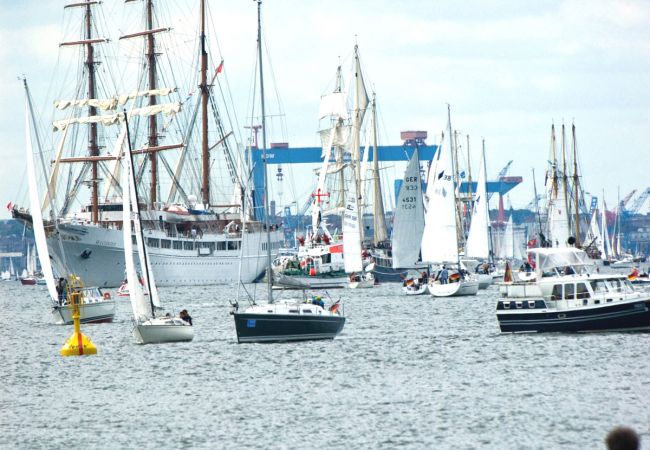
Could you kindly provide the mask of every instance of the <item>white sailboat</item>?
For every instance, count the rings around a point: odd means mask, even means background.
[[[482,157],[477,184],[477,191],[474,199],[473,210],[469,231],[465,246],[465,258],[475,258],[481,261],[488,261],[491,256],[489,229],[489,220],[488,199],[486,185],[486,171],[485,150],[483,147]],[[479,284],[479,289],[484,289],[491,285],[493,278],[489,273],[478,273],[477,276]],[[474,269],[474,265],[468,269]]]
[[[449,153],[440,148],[435,172],[433,172],[433,179],[429,178],[429,183],[433,182],[425,220],[425,227],[421,242],[422,260],[431,264],[436,263],[442,265],[441,271],[445,271],[454,264],[458,271],[449,277],[450,282],[444,279],[429,279],[429,292],[436,297],[442,297],[468,295],[475,295],[478,291],[478,281],[473,277],[464,274],[460,266],[459,251],[457,214],[456,210],[457,206],[455,191],[454,172],[452,154],[450,109],[448,109],[449,132],[450,140]]]
[[[396,270],[414,268],[420,259],[420,245],[424,228],[424,210],[422,194],[422,185],[420,175],[419,150],[415,148],[405,170],[403,181],[399,191],[393,221],[392,242],[391,246],[392,252],[392,268]],[[420,295],[426,293],[428,287],[418,272],[416,276],[406,277],[403,282],[403,292],[408,295]]]
[[[45,230],[38,193],[34,156],[32,145],[31,128],[32,119],[30,98],[26,80],[23,80],[26,96],[26,154],[28,183],[33,230],[42,272],[53,305],[52,312],[54,322],[62,324],[73,324],[73,307],[68,301],[67,293],[59,294],[56,287],[46,239]],[[81,292],[81,304],[79,305],[80,321],[84,323],[109,322],[113,320],[115,312],[115,302],[111,298],[109,293],[103,293],[97,288],[83,288]],[[35,253],[32,248],[31,254]],[[78,279],[74,278],[78,284]]]
[[[122,231],[127,279],[130,287],[129,294],[135,322],[133,335],[137,342],[142,344],[187,341],[191,341],[194,336],[193,325],[180,318],[168,316],[156,317],[156,310],[162,308],[156,287],[155,281],[147,251],[144,245],[135,175],[133,170],[132,155],[129,142],[123,160],[124,167],[122,173],[123,199],[123,226]],[[133,256],[132,221],[134,228],[138,256],[144,280],[150,294],[147,298],[138,279]],[[126,130],[129,124],[125,123]]]

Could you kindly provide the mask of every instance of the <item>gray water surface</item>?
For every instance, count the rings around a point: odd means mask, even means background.
[[[249,448],[253,449],[370,448],[514,449],[525,448],[571,449],[604,448],[604,436],[619,423],[634,427],[650,443],[650,333],[557,334],[501,335],[495,318],[496,287],[480,292],[478,297],[434,299],[429,296],[402,296],[399,285],[389,283],[370,290],[332,290],[330,295],[343,298],[348,319],[342,334],[336,340],[285,344],[237,344],[228,300],[234,298],[234,287],[161,288],[161,298],[173,313],[187,307],[195,322],[195,339],[192,343],[138,345],[133,342],[129,299],[119,298],[115,323],[81,326],[98,348],[97,356],[62,358],[58,352],[73,328],[51,324],[45,287],[25,287],[15,282],[0,282],[0,334],[4,352],[0,369],[0,448]]]

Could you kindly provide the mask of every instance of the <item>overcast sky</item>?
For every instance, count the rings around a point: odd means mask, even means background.
[[[326,2],[286,0],[266,0],[263,5],[263,23],[276,86],[286,117],[286,136],[271,136],[271,140],[288,140],[293,147],[319,145],[317,134],[319,97],[329,89],[339,57],[348,58],[357,39],[369,86],[376,91],[381,115],[381,144],[400,144],[399,131],[410,129],[428,130],[430,143],[435,143],[446,124],[446,103],[451,104],[453,126],[472,138],[473,164],[478,164],[481,137],[486,139],[490,179],[512,158],[511,175],[523,175],[525,182],[511,192],[513,206],[524,206],[534,197],[530,169],[535,168],[540,191],[548,155],[551,123],[576,123],[584,189],[600,196],[604,188],[610,207],[615,201],[619,185],[622,197],[633,189],[644,190],[650,183],[650,1],[453,1],[330,0]],[[38,108],[49,108],[50,80],[56,65],[64,20],[63,1],[18,1],[0,0],[0,136],[3,158],[0,181],[1,201],[26,202],[24,147],[24,99],[18,75],[27,75]],[[249,0],[210,0],[210,9],[241,123],[245,119],[255,47],[255,3]],[[122,1],[104,0],[104,11],[110,16],[122,10]],[[312,187],[298,184],[289,195],[304,196]],[[9,216],[3,207],[1,219]]]

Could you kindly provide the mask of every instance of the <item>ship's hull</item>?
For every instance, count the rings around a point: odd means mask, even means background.
[[[234,313],[238,343],[271,342],[334,339],[341,331],[345,323],[345,317],[339,316],[322,316],[316,315],[312,316],[283,314]]]
[[[498,322],[502,332],[579,332],[618,331],[622,330],[635,331],[650,330],[650,300],[627,301],[620,303],[607,303],[597,307],[576,308],[575,310],[553,310],[547,307],[542,299],[537,299],[529,301],[511,301],[506,299],[499,302],[497,313]],[[512,303],[511,309],[507,310],[502,306],[504,302]]]
[[[169,237],[159,231],[145,231],[145,240],[150,260],[158,286],[198,285],[211,285],[232,283],[238,280],[240,259],[241,255],[241,280],[246,283],[254,281],[263,274],[267,266],[266,241],[266,233],[262,231],[242,233],[240,237],[232,237],[224,233],[206,234],[196,238],[178,237]],[[86,285],[105,287],[118,287],[124,279],[125,269],[122,230],[66,223],[58,225],[58,232],[48,236],[47,243],[55,267],[59,273],[74,273],[82,279]],[[282,243],[282,233],[278,231],[271,231],[272,250],[279,248]]]
[[[114,300],[107,300],[94,303],[88,303],[80,306],[80,323],[93,323],[112,322],[114,318],[116,306]],[[55,306],[52,311],[53,321],[58,324],[68,325],[73,324],[73,315],[72,306],[68,305],[63,306]]]
[[[139,324],[134,327],[133,331],[133,335],[137,343],[142,344],[166,343],[171,342],[183,342],[192,341],[194,336],[194,331],[192,326],[186,325],[155,323]]]

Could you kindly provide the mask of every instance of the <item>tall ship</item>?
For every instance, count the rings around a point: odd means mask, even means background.
[[[223,58],[217,65],[209,63],[206,30],[207,5],[201,0],[194,50],[183,48],[187,36],[174,44],[171,29],[158,22],[163,20],[162,10],[154,8],[154,0],[124,4],[129,21],[118,28],[135,30],[116,39],[108,39],[113,28],[102,22],[101,2],[89,0],[65,5],[71,24],[63,36],[76,35],[60,43],[62,65],[75,76],[61,88],[61,98],[73,99],[56,101],[52,135],[49,143],[37,139],[44,193],[42,209],[48,249],[56,272],[77,274],[87,286],[118,287],[125,277],[122,229],[122,187],[120,183],[124,141],[132,141],[137,187],[141,195],[141,220],[151,265],[159,285],[204,285],[254,281],[263,274],[267,266],[268,245],[274,255],[282,245],[283,237],[277,226],[270,224],[270,243],[267,239],[261,206],[244,211],[245,198],[255,189],[248,181],[250,168],[247,149],[242,145],[234,115],[228,104],[230,97],[223,71]],[[32,218],[30,210],[14,207],[11,215],[31,226]],[[167,84],[182,79],[184,87]],[[128,115],[128,128],[123,126],[124,112]],[[120,86],[112,85],[110,80],[120,80]],[[142,8],[141,14],[134,14],[133,8]]]

